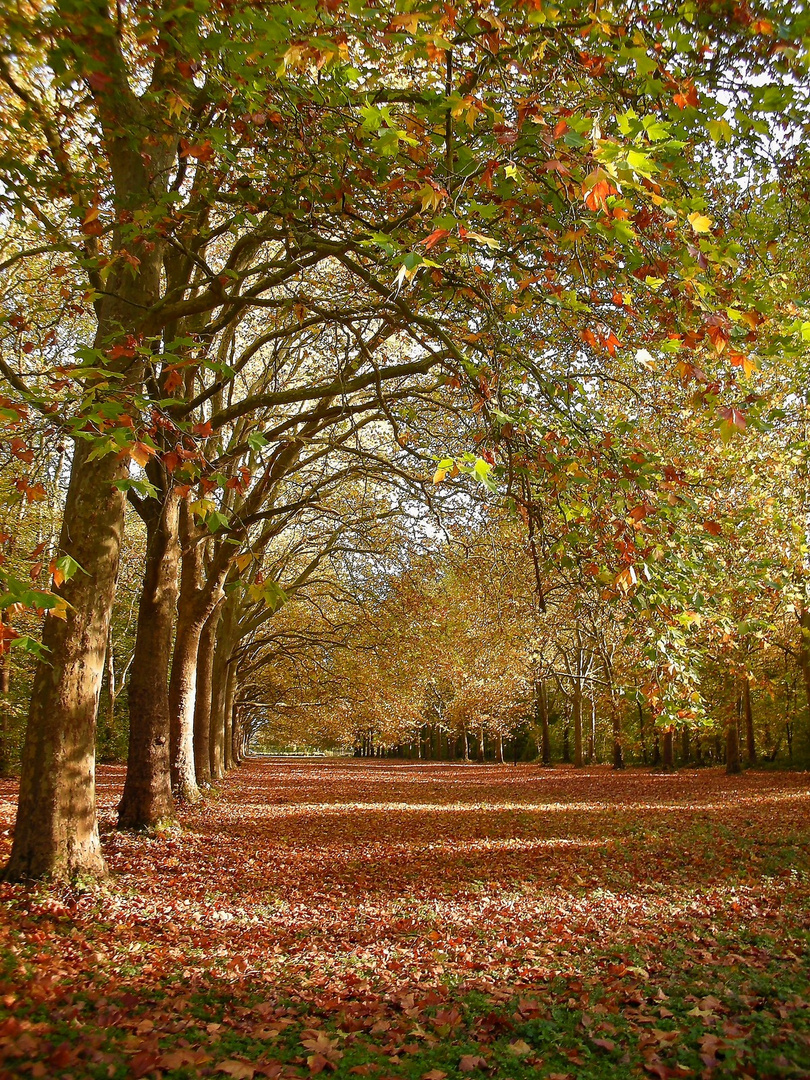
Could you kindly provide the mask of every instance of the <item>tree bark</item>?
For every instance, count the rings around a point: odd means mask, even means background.
[[[10,728],[10,720],[9,699],[11,667],[8,646],[10,642],[3,638],[4,651],[0,655],[0,777],[8,777],[11,766]],[[11,627],[11,617],[7,608],[0,613],[0,620],[4,627]]]
[[[36,665],[23,754],[17,820],[11,856],[4,873],[5,880],[16,881],[50,876],[59,878],[105,873],[96,815],[95,782],[95,742],[96,718],[124,524],[124,493],[113,485],[128,475],[128,464],[112,453],[89,461],[93,444],[77,439],[59,544],[82,568],[56,591],[66,603],[64,619],[47,616],[41,638],[48,655]]]
[[[674,741],[674,725],[669,725],[663,732],[662,768],[666,771],[675,771]]]
[[[221,597],[221,577],[204,579],[202,542],[194,536],[194,526],[187,498],[180,506],[181,572],[177,623],[169,689],[170,733],[170,763],[172,790],[176,797],[186,802],[196,802],[201,798],[196,776],[194,746],[194,724],[199,644],[205,623]]]
[[[741,773],[740,751],[737,722],[736,717],[732,717],[726,725],[726,773],[730,775]]]
[[[682,762],[685,766],[689,763],[691,754],[690,751],[690,730],[688,724],[684,724],[681,730],[681,754]]]
[[[210,742],[212,707],[213,663],[218,622],[222,613],[221,604],[218,604],[208,618],[202,630],[199,642],[196,676],[196,689],[193,727],[195,771],[198,783],[210,784],[212,778],[211,767],[211,749]]]
[[[225,766],[226,770],[232,769],[235,763],[233,753],[234,707],[238,683],[237,674],[237,667],[235,663],[231,663],[228,669],[226,688],[224,716],[225,744]]]
[[[505,763],[504,757],[503,736],[501,731],[498,731],[497,736],[497,758],[500,765]]]
[[[642,762],[647,765],[647,754],[646,737],[644,719],[643,707],[640,697],[637,700],[637,706],[639,722],[639,737],[641,749]]]
[[[64,619],[47,616],[41,641],[48,651],[34,673],[23,756],[15,835],[10,860],[3,874],[7,880],[104,874],[105,868],[99,841],[95,793],[95,743],[97,710],[124,526],[125,494],[116,485],[129,477],[129,458],[112,452],[94,458],[95,443],[76,438],[60,538],[60,552],[71,556],[81,568],[55,591],[66,603]],[[122,73],[124,67],[112,21],[100,30],[96,20],[82,27],[89,44],[74,54],[77,82],[86,75],[86,55],[93,55],[92,65],[108,64],[109,81],[100,90],[91,88],[95,103],[98,144],[106,155],[113,186],[112,201],[119,216],[109,241],[117,255],[95,306],[97,321],[94,348],[105,353],[111,366],[123,376],[115,385],[121,396],[142,386],[144,362],[130,350],[132,338],[148,341],[140,329],[161,294],[164,244],[160,236],[146,224],[166,187],[170,164],[176,157],[178,138],[168,125],[159,139],[153,134],[165,116],[132,91]],[[122,217],[145,209],[144,231],[134,234]],[[112,359],[111,347],[124,342],[124,358]]]
[[[616,701],[612,699],[612,728],[613,750],[613,766],[614,770],[619,770],[625,767],[623,752],[621,724],[621,713],[618,705]]]
[[[743,713],[746,741],[746,761],[749,766],[755,765],[757,760],[754,728],[750,690],[750,683],[747,676],[743,678],[742,687],[742,697]]]
[[[135,647],[129,686],[129,742],[127,772],[122,798],[118,808],[118,827],[139,829],[152,827],[173,817],[174,807],[171,790],[169,760],[169,711],[168,682],[172,635],[177,597],[179,557],[178,520],[179,500],[171,490],[160,506],[154,506],[146,516],[147,538],[146,563],[139,607]]]
[[[582,704],[583,700],[581,682],[578,676],[574,681],[573,689],[572,708],[572,717],[574,732],[574,766],[580,768],[583,764],[583,742],[582,719]]]
[[[210,748],[210,769],[212,779],[216,781],[223,778],[225,774],[225,704],[228,676],[234,644],[235,635],[234,631],[238,618],[237,598],[231,597],[222,602],[221,617],[218,623],[212,673],[212,691],[211,718],[209,742]]]
[[[477,761],[480,763],[484,763],[485,759],[485,739],[483,722],[479,725],[477,754]]]
[[[541,731],[541,760],[544,765],[549,765],[551,761],[551,752],[547,693],[545,683],[542,679],[538,679],[535,684],[535,707],[536,719]]]
[[[233,708],[232,727],[232,741],[233,745],[232,749],[233,763],[238,766],[241,765],[244,758],[244,734],[242,717],[240,716],[238,707],[234,704]],[[383,758],[384,754],[383,746],[379,746],[374,756]]]
[[[799,659],[799,665],[802,677],[808,709],[810,709],[810,608],[803,606],[799,614],[800,632]]]

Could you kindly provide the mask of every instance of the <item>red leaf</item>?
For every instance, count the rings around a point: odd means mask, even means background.
[[[134,1055],[130,1062],[130,1069],[132,1076],[138,1080],[157,1068],[161,1056],[158,1052],[151,1050],[143,1050]]]
[[[183,386],[184,379],[180,370],[176,368],[170,368],[167,373],[164,384],[164,392],[167,394],[172,394]]]
[[[487,1067],[487,1061],[483,1056],[477,1055],[465,1055],[460,1058],[459,1068],[461,1072],[471,1072],[479,1069],[483,1069]]]
[[[591,1041],[595,1046],[608,1052],[615,1050],[615,1044],[612,1040],[599,1038],[593,1038]]]
[[[434,231],[422,241],[425,247],[425,251],[430,250],[437,244],[450,235],[449,229],[439,228]]]

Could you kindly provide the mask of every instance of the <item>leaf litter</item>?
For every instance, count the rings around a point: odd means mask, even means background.
[[[752,772],[734,778],[706,768],[664,776],[645,771],[344,761],[251,761],[229,776],[202,805],[181,810],[177,826],[153,836],[114,832],[114,813],[124,770],[109,765],[99,768],[99,796],[110,880],[81,888],[0,886],[0,1077],[129,1078],[368,1076],[376,1080],[478,1077],[742,1077],[810,1077],[810,1019],[807,948],[810,904],[810,784],[805,773]],[[16,786],[0,783],[3,856],[9,851]]]

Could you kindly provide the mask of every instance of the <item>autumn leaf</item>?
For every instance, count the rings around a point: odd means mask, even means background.
[[[437,228],[424,239],[421,243],[425,246],[425,250],[430,250],[448,236],[450,235],[450,230],[443,228]]]
[[[524,1057],[532,1052],[532,1048],[525,1040],[517,1039],[509,1043],[508,1048],[512,1053],[519,1057]]]
[[[236,1080],[253,1080],[256,1071],[254,1067],[250,1062],[239,1059],[227,1059],[218,1063],[215,1067],[216,1071],[226,1074]]]
[[[167,369],[164,382],[163,389],[166,394],[171,395],[183,387],[184,381],[184,377],[182,371],[176,367],[172,367]]]
[[[688,215],[688,220],[694,232],[698,234],[710,233],[713,224],[712,220],[706,215],[696,211]]]
[[[159,1067],[158,1063],[161,1056],[159,1052],[151,1050],[142,1050],[135,1054],[130,1060],[129,1066],[131,1075],[138,1080]]]
[[[479,1069],[483,1069],[487,1068],[487,1059],[479,1055],[470,1054],[462,1056],[459,1063],[459,1068],[461,1072],[472,1072]]]
[[[157,449],[154,447],[139,441],[131,446],[129,452],[131,459],[143,468],[148,463],[149,459],[157,453]]]
[[[594,1046],[607,1052],[612,1052],[615,1048],[615,1042],[609,1039],[599,1038],[591,1038],[591,1041]]]

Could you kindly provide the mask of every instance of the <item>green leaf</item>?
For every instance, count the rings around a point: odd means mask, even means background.
[[[270,444],[261,432],[257,431],[253,431],[248,435],[247,440],[248,445],[254,452],[258,452]]]

